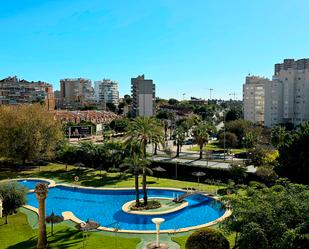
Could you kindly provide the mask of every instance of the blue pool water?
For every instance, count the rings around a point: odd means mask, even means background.
[[[36,184],[37,184],[41,182],[48,184],[50,183],[48,181],[38,180],[17,180],[18,183],[26,187],[30,190],[35,189]]]
[[[127,202],[135,199],[134,190],[99,190],[81,189],[63,186],[59,186],[49,189],[46,207],[47,214],[50,214],[53,210],[56,214],[60,214],[65,211],[71,211],[80,219],[85,221],[88,219],[95,220],[105,227],[129,230],[155,230],[155,227],[151,220],[154,216],[147,216],[142,215],[128,214],[122,211],[122,206]],[[224,211],[221,207],[221,203],[202,195],[194,195],[186,199],[189,203],[188,207],[176,212],[169,214],[155,216],[164,218],[166,221],[162,224],[161,229],[177,229],[199,225],[212,221],[223,215]],[[148,190],[149,197],[166,197],[173,198],[175,194],[181,195],[183,192],[179,191],[152,189]],[[37,208],[37,201],[34,193],[28,193],[28,204]]]

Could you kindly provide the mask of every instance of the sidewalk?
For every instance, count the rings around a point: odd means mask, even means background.
[[[186,164],[188,167],[192,165],[193,166],[197,166],[213,168],[229,169],[230,163],[232,161],[227,162],[223,161],[209,161],[205,159],[198,159],[198,156],[192,156],[192,158],[183,158],[181,153],[179,158],[172,157],[172,158],[168,156],[165,154],[159,154],[155,156],[152,156],[152,160],[155,161],[170,162]],[[251,173],[255,173],[256,172],[256,168],[251,165],[247,167],[247,172]],[[234,161],[236,161],[235,158]]]

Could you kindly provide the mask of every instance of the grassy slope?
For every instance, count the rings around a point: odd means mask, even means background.
[[[0,180],[2,179],[24,177],[40,177],[52,179],[59,183],[63,182],[70,183],[74,182],[74,176],[78,175],[80,180],[78,183],[74,183],[75,184],[87,186],[102,187],[134,187],[134,181],[133,177],[129,174],[117,173],[108,173],[102,170],[102,178],[100,175],[100,171],[92,169],[86,168],[79,169],[73,166],[68,166],[67,171],[65,170],[65,166],[60,164],[50,164],[47,166],[42,166],[39,172],[39,168],[35,167],[31,167],[25,168],[21,170],[1,170],[0,175]],[[164,178],[158,178],[149,176],[147,177],[148,187],[172,187],[177,188],[196,187],[199,185],[195,182],[183,181]],[[205,184],[200,184],[200,188],[209,191],[213,191],[219,188],[218,186]]]
[[[26,215],[21,212],[9,217],[9,224],[4,225],[4,219],[0,217],[0,248],[35,248],[37,240],[37,230],[33,230],[28,224]],[[50,248],[83,248],[83,234],[75,229],[69,227],[64,224],[57,224],[54,229],[54,236],[51,236],[50,231],[50,227],[47,227],[48,237],[48,241]],[[117,249],[125,249],[136,248],[136,246],[140,240],[136,238],[124,238],[118,237],[116,241],[114,237],[93,233],[91,233],[85,244],[87,248],[96,248],[115,249],[115,243],[117,243]]]

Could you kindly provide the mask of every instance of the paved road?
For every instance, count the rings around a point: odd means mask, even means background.
[[[165,156],[156,155],[158,156],[152,156],[152,160],[156,161],[181,163],[185,164],[189,166],[193,165],[194,166],[199,166],[213,168],[229,169],[230,163],[224,162],[212,161],[208,161],[204,159],[200,160],[196,159],[180,158],[169,158]],[[255,173],[256,172],[256,168],[253,166],[248,166],[247,168],[247,172]]]

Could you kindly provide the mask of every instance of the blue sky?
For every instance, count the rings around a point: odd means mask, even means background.
[[[274,64],[280,62],[285,58],[300,58],[309,57],[309,0],[303,0],[143,0],[9,0],[0,0],[0,78],[13,75],[30,80],[42,80],[52,83],[55,89],[59,89],[59,79],[69,77],[83,77],[95,80],[110,78],[119,82],[121,95],[130,92],[130,78],[142,74],[155,81],[157,89],[157,96],[166,98],[173,97],[181,99],[184,92],[187,99],[191,96],[209,98],[209,88],[214,88],[213,97],[229,99],[229,93],[236,92],[240,98],[245,76],[249,73],[268,77],[272,76]]]

